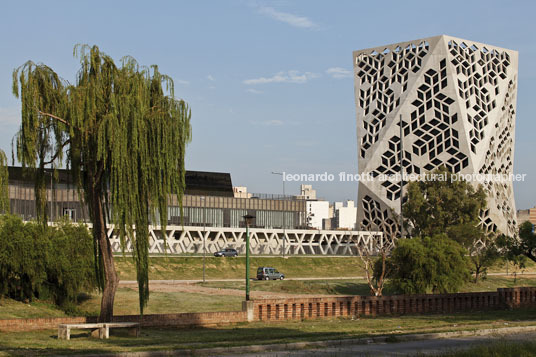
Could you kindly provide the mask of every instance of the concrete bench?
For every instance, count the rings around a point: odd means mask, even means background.
[[[139,336],[140,327],[139,323],[123,322],[116,322],[114,323],[104,323],[104,338],[107,339],[109,338],[109,332],[110,328],[128,328],[129,330],[129,335],[137,337]]]
[[[94,323],[72,324],[60,324],[58,327],[58,339],[70,340],[70,333],[72,329],[93,329],[92,336],[97,337],[101,339],[109,339],[109,332],[110,328],[129,328],[129,334],[138,337],[139,335],[139,323],[123,322],[117,322],[113,323]]]
[[[70,335],[71,329],[90,329],[98,331],[98,337],[102,339],[105,335],[105,329],[104,324],[100,323],[84,323],[82,324],[60,324],[58,327],[58,339],[70,340]]]

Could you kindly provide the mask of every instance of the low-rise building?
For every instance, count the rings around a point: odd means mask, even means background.
[[[291,196],[247,193],[246,187],[233,188],[230,173],[225,173],[194,171],[187,171],[185,175],[186,187],[182,202],[182,214],[176,195],[170,195],[168,202],[168,224],[208,227],[244,227],[243,216],[247,214],[255,216],[252,227],[267,228],[282,228],[293,229],[306,228],[306,202]],[[47,216],[53,221],[65,215],[69,216],[73,221],[84,222],[89,222],[89,214],[86,206],[79,197],[79,193],[71,178],[68,170],[59,169],[57,179],[53,175],[51,170],[45,170],[49,177],[46,188],[47,210]],[[25,220],[31,220],[36,218],[34,186],[34,182],[30,172],[25,172],[19,167],[9,167],[9,193],[11,213],[19,215]]]
[[[335,216],[336,228],[341,229],[346,229],[351,230],[355,229],[356,225],[357,213],[357,206],[356,208],[353,200],[347,200],[345,205],[341,202],[335,202],[334,206],[335,210]]]
[[[324,228],[324,220],[329,219],[329,201],[307,201],[306,203],[307,219],[307,223],[308,227],[318,229],[330,229],[328,228]]]
[[[517,210],[517,220],[518,224],[520,224],[526,221],[530,221],[533,225],[536,225],[536,205],[535,207],[528,209]]]

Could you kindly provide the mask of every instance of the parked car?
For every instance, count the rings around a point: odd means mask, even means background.
[[[259,267],[257,270],[257,279],[260,280],[283,280],[285,277],[283,273],[278,272],[275,268],[269,267]]]
[[[227,248],[214,253],[215,258],[216,257],[237,257],[238,255],[238,253],[236,249],[231,248]]]

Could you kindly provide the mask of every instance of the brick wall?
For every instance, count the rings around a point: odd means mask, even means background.
[[[23,331],[37,330],[48,329],[56,329],[59,324],[63,324],[65,323],[69,324],[88,323],[96,322],[96,317],[63,317],[61,318],[44,318],[22,319],[0,319],[0,332]]]
[[[255,300],[253,304],[253,320],[267,321],[313,319],[352,316],[398,315],[416,313],[444,313],[491,309],[512,308],[526,306],[536,306],[536,288],[523,288],[499,289],[495,292],[440,294],[406,295],[377,297],[369,296],[339,296],[333,297]]]
[[[250,308],[249,321],[267,321],[311,319],[356,316],[398,315],[416,313],[445,313],[493,309],[499,309],[536,306],[536,287],[498,289],[494,292],[439,294],[405,295],[377,297],[367,296],[341,296],[254,300],[244,306],[244,311],[191,313],[167,314],[158,314],[144,315],[141,323],[142,327],[164,327],[209,326],[222,325],[248,321],[248,310]],[[55,329],[60,323],[77,323],[96,322],[96,317],[68,317],[66,318],[45,318],[0,320],[0,331],[24,331],[42,329]],[[140,322],[138,315],[114,316],[114,322]]]
[[[247,321],[246,312],[244,311],[234,311],[230,312],[215,312],[193,313],[161,314],[144,315],[141,323],[142,327],[164,327],[199,326],[211,326],[228,324]],[[139,322],[139,315],[123,315],[121,316],[114,316],[114,322]]]

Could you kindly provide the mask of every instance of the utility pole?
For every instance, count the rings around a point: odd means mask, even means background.
[[[283,223],[282,221],[283,229],[283,235],[282,254],[283,258],[285,258],[286,248],[286,226],[285,211],[283,208],[282,213],[282,217]],[[283,191],[282,203],[284,208],[285,202],[285,183],[284,174],[280,172],[271,172],[272,174],[279,175],[282,177]]]

